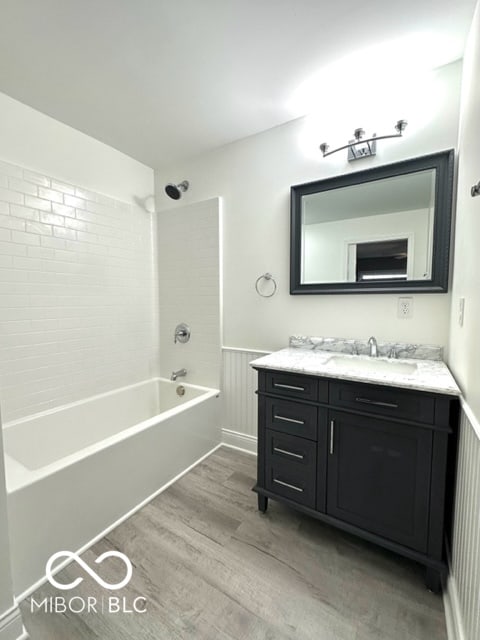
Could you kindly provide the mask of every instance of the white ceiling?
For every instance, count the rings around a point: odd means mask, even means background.
[[[428,54],[428,66],[439,66],[461,57],[474,6],[475,0],[343,0],[1,0],[0,23],[0,91],[9,95],[120,150],[150,166],[157,167],[189,157],[291,120],[309,111],[308,104],[291,103],[297,89],[323,69],[338,60],[370,48],[394,42],[408,56],[408,38],[420,35],[419,55]]]

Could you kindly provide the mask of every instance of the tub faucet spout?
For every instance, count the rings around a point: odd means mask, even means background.
[[[178,377],[183,377],[187,375],[187,370],[184,368],[181,369],[177,371],[173,371],[170,378],[172,381],[176,381]]]

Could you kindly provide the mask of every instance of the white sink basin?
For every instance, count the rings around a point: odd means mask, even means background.
[[[394,359],[390,360],[371,358],[366,358],[346,357],[338,355],[332,357],[328,360],[327,365],[340,369],[341,368],[349,372],[368,373],[388,373],[393,375],[398,374],[406,375],[415,373],[417,370],[417,363],[411,363],[399,362]]]

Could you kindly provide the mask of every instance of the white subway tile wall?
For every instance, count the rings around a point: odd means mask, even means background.
[[[158,278],[152,250],[152,215],[137,207],[4,162],[0,162],[0,404],[5,422],[151,377],[158,365]]]
[[[161,371],[163,376],[169,377],[172,371],[187,368],[187,377],[179,380],[219,389],[221,358],[220,316],[219,199],[214,198],[190,205],[180,206],[158,214],[159,305],[162,330],[160,335]],[[174,331],[176,324],[186,322],[191,327],[191,339],[187,344],[174,343]]]

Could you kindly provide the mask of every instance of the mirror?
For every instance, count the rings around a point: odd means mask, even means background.
[[[446,292],[448,288],[448,274],[454,154],[452,150],[398,163],[291,187],[291,294],[327,293]]]

